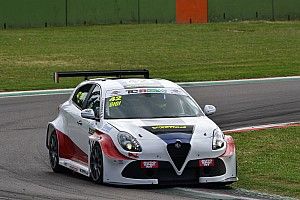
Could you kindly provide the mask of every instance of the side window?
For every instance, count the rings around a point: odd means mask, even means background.
[[[96,86],[91,93],[88,98],[87,101],[85,108],[93,109],[96,117],[99,118],[100,106],[100,87],[98,86]]]
[[[83,109],[83,105],[86,98],[90,90],[93,85],[91,84],[87,84],[85,85],[81,86],[83,87],[78,88],[73,97],[72,100],[80,109]]]

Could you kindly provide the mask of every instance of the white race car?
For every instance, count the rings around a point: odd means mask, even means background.
[[[83,72],[68,72],[56,73],[55,78],[61,77],[114,75],[120,77],[126,75],[143,75],[147,78],[118,78],[112,79],[102,78],[84,81],[76,87],[69,99],[59,107],[59,113],[57,118],[48,124],[46,144],[49,151],[50,164],[54,172],[59,172],[66,168],[90,177],[94,182],[116,184],[189,184],[210,183],[229,184],[237,181],[237,169],[235,147],[232,137],[224,134],[216,124],[207,117],[215,112],[215,107],[210,105],[204,106],[204,113],[196,102],[184,89],[171,81],[159,79],[147,79],[149,76],[148,71],[128,71]]]

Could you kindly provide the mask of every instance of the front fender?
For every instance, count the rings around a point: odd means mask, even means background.
[[[48,150],[49,148],[49,140],[52,132],[53,133],[55,130],[55,126],[54,128],[53,124],[49,123],[47,127],[46,140],[46,146]]]
[[[46,137],[46,146],[49,150],[49,139],[51,135],[54,131],[58,130],[64,133],[67,133],[68,131],[66,127],[66,120],[64,120],[64,118],[60,113],[57,118],[53,121],[48,123]]]

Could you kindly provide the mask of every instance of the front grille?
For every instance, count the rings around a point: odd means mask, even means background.
[[[189,143],[180,143],[180,147],[178,149],[178,145],[176,148],[176,143],[172,143],[167,145],[167,149],[169,154],[177,169],[180,170],[182,167],[190,150],[191,146]]]
[[[140,168],[140,162],[142,161],[134,161],[127,165],[123,171],[122,172],[122,176],[127,178],[140,179],[158,179],[159,184],[164,185],[164,184],[171,185],[194,184],[198,184],[199,182],[199,177],[201,172],[198,166],[198,162],[199,161],[195,160],[189,162],[181,175],[177,175],[175,171],[170,162],[164,161],[159,161],[159,168],[153,169]]]
[[[170,162],[166,161],[159,161],[159,168],[151,169],[141,168],[141,161],[134,161],[130,163],[126,166],[122,172],[122,176],[127,178],[138,179],[158,179],[159,184],[175,185],[194,184],[199,184],[199,177],[210,177],[219,176],[225,174],[226,170],[224,162],[220,158],[215,158],[215,167],[205,167],[203,168],[199,167],[199,160],[192,160],[188,162],[182,174],[178,176],[175,171]]]

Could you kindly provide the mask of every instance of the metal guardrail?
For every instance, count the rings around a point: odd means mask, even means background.
[[[89,77],[115,77],[120,78],[128,76],[142,76],[145,78],[149,78],[149,72],[147,69],[143,69],[141,70],[114,70],[94,71],[74,71],[58,72],[54,72],[54,81],[55,83],[59,83],[59,78],[64,77],[84,77],[86,81]]]

